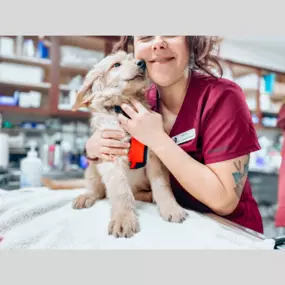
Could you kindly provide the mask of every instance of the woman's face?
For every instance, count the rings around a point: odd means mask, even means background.
[[[179,80],[184,76],[188,76],[189,56],[189,49],[186,36],[134,36],[134,44],[135,58],[146,61],[148,75],[153,82],[159,86],[164,87],[170,86]]]

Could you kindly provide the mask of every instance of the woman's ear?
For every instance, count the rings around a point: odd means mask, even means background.
[[[77,93],[75,102],[73,105],[72,110],[75,111],[83,107],[88,107],[95,95],[95,91],[101,88],[103,83],[102,81],[103,79],[103,73],[100,69],[95,67],[94,69],[90,70],[86,76],[82,86]]]

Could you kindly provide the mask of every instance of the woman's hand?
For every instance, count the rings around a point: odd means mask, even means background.
[[[133,137],[145,145],[152,148],[157,144],[159,144],[160,138],[166,135],[163,128],[163,123],[161,115],[159,113],[153,112],[148,111],[141,103],[135,100],[131,100],[132,106],[125,104],[121,106],[124,111],[130,118],[129,120],[125,115],[119,114],[119,120],[123,128]]]
[[[122,156],[128,154],[129,142],[122,142],[121,139],[123,139],[125,135],[122,131],[116,130],[106,130],[102,131],[96,130],[86,143],[86,150],[88,158],[99,158],[110,161],[115,159],[115,156]]]

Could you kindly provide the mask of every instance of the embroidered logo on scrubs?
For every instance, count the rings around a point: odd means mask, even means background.
[[[178,143],[178,145],[189,141],[194,139],[196,136],[196,131],[194,128],[192,129],[177,135],[173,137],[172,138],[177,145]]]

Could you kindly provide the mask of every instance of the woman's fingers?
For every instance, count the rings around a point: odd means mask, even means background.
[[[134,118],[137,114],[137,113],[130,105],[126,104],[122,104],[121,108],[122,108],[127,115],[131,118]]]
[[[129,148],[130,146],[131,145],[127,142],[123,142],[118,140],[110,139],[104,139],[103,141],[102,139],[101,146],[105,147],[120,148]]]
[[[101,134],[101,138],[108,139],[121,139],[125,137],[125,133],[121,131],[109,130],[104,130]]]
[[[102,154],[113,155],[121,155],[119,156],[127,155],[128,153],[128,149],[116,148],[105,147],[101,147],[101,152]]]
[[[132,101],[131,99],[131,102],[132,104],[139,113],[144,113],[149,111],[138,101],[133,99]]]

